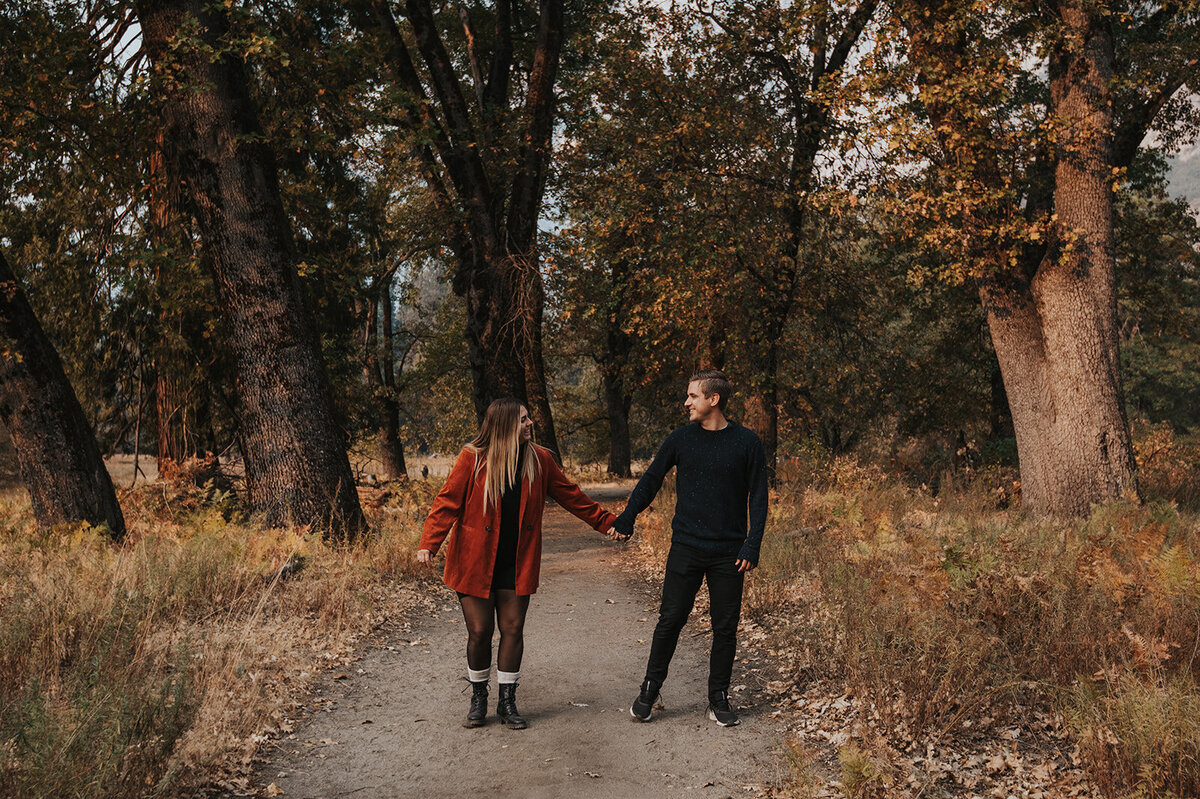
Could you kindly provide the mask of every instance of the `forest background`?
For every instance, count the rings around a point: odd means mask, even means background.
[[[0,396],[9,479],[26,487],[13,503],[6,607],[37,595],[21,564],[39,546],[47,568],[78,546],[140,546],[166,515],[176,527],[234,521],[250,530],[310,529],[332,544],[378,545],[379,520],[360,502],[359,482],[388,482],[413,508],[425,489],[413,460],[457,451],[490,400],[509,393],[526,399],[543,442],[577,467],[625,477],[681,419],[681,388],[696,367],[724,368],[738,388],[731,413],[763,438],[783,516],[776,522],[848,537],[819,563],[781,559],[778,575],[825,574],[825,600],[848,614],[858,600],[839,568],[886,568],[854,547],[873,540],[883,560],[898,558],[889,525],[952,494],[973,497],[975,520],[955,532],[911,524],[936,540],[940,586],[987,616],[976,631],[1005,652],[1013,674],[1076,691],[1076,675],[1122,671],[1075,702],[1083,758],[1106,790],[1185,795],[1199,778],[1194,614],[1200,606],[1195,513],[1200,502],[1200,236],[1196,208],[1200,9],[1193,3],[893,1],[786,3],[408,2],[15,2],[0,11],[0,283],[4,343]],[[1047,629],[1012,653],[1030,627],[1006,628],[996,580],[1031,580],[1018,562],[990,551],[997,525],[1041,537],[1050,519],[1063,598],[1086,586],[1099,605],[1054,618],[1109,615],[1109,629],[1072,632],[1096,643],[1051,668]],[[55,663],[74,647],[53,621],[21,628],[4,662],[6,769],[36,783],[54,769],[28,766],[31,719],[78,714],[35,680],[38,646]],[[1192,726],[1150,733],[1141,749],[1117,716],[1136,688],[1172,705]],[[114,488],[101,457],[154,458],[160,476],[185,494],[155,506],[133,473]],[[899,644],[864,638],[839,657],[865,683],[895,676],[881,654]],[[937,724],[926,705],[970,706],[934,690],[912,710],[918,729]],[[186,722],[179,731],[136,775],[161,780]],[[847,516],[827,504],[848,491],[867,504]],[[946,667],[945,682],[962,691],[979,673]],[[288,548],[277,540],[253,556],[265,562]]]

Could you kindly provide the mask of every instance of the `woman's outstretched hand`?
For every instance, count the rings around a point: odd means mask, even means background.
[[[416,556],[418,563],[425,564],[432,564],[433,560],[433,556],[430,550],[424,549],[418,549]]]
[[[615,541],[628,541],[631,537],[631,535],[624,535],[617,531],[615,527],[611,527],[605,534],[608,538]]]

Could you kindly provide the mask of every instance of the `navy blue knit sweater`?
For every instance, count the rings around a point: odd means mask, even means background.
[[[725,428],[715,431],[706,430],[697,422],[676,429],[668,436],[632,493],[624,511],[613,525],[621,535],[632,535],[634,518],[651,504],[671,466],[677,468],[676,484],[677,500],[672,525],[672,541],[712,553],[736,555],[757,565],[767,515],[768,491],[764,449],[756,434],[731,420]]]

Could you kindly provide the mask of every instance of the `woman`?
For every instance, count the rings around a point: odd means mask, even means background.
[[[417,554],[418,562],[429,564],[451,530],[455,530],[446,549],[444,582],[459,595],[468,632],[467,657],[472,697],[464,727],[479,727],[485,723],[494,623],[501,629],[496,671],[499,685],[498,717],[511,729],[524,729],[527,725],[514,704],[523,651],[523,627],[531,596],[538,587],[542,542],[540,524],[547,495],[599,532],[610,532],[615,517],[586,496],[577,486],[566,478],[549,451],[530,442],[533,424],[526,409],[517,399],[503,398],[490,404],[477,437],[462,449],[426,520]]]

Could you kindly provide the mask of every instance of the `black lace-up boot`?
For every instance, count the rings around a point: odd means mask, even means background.
[[[472,688],[472,694],[469,712],[462,726],[471,728],[483,726],[486,722],[488,691],[488,681],[471,682]]]
[[[515,704],[516,683],[501,683],[499,687],[499,695],[497,713],[501,721],[511,729],[524,729],[528,726],[526,721],[519,713]]]

